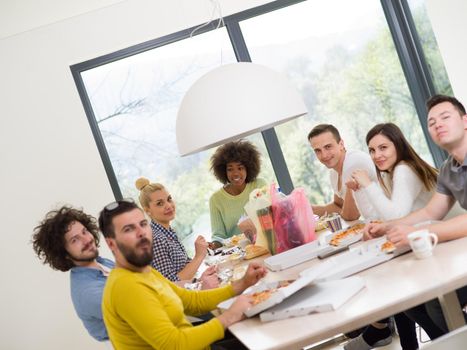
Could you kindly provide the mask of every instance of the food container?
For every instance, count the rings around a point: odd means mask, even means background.
[[[339,214],[335,213],[334,213],[325,217],[323,221],[324,221],[329,229],[333,232],[335,232],[341,230],[342,228],[341,218]]]
[[[301,275],[295,280],[291,280],[268,282],[261,281],[257,284],[246,289],[242,294],[248,294],[252,296],[254,300],[254,305],[244,312],[247,317],[251,317],[271,307],[280,303],[287,298],[312,282],[325,271],[329,268],[327,264],[321,264],[321,266],[310,269],[306,275]],[[222,310],[226,310],[231,306],[236,297],[223,301],[217,307]]]

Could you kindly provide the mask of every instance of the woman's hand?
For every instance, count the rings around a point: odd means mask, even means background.
[[[225,329],[231,325],[245,318],[244,312],[249,309],[252,305],[253,299],[250,295],[239,295],[230,307],[229,309],[228,309],[217,318],[223,325]]]
[[[197,257],[203,259],[207,254],[208,243],[206,241],[204,237],[200,235],[200,236],[197,237],[195,241],[195,257]]]
[[[363,240],[368,240],[380,237],[387,233],[387,231],[390,226],[388,223],[378,222],[371,222],[365,226],[363,230]]]
[[[352,179],[357,183],[359,187],[363,187],[364,188],[371,184],[372,181],[371,180],[366,170],[356,169],[358,170],[353,171],[351,175]]]
[[[232,283],[232,287],[237,295],[243,292],[247,288],[255,284],[262,278],[267,274],[267,270],[262,264],[256,263],[250,263],[246,272],[243,278],[239,280]]]
[[[217,269],[216,266],[210,266],[202,273],[200,277],[200,281],[202,282],[202,288],[203,290],[216,288],[219,287],[219,281],[217,273]]]

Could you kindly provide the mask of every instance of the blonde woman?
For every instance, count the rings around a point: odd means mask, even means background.
[[[208,244],[203,236],[198,236],[195,242],[195,254],[193,258],[188,257],[185,249],[179,240],[176,232],[171,226],[171,221],[175,218],[176,212],[176,206],[170,194],[162,184],[156,183],[151,183],[148,179],[141,177],[136,182],[136,188],[140,191],[139,200],[142,207],[151,220],[151,226],[153,237],[153,259],[151,265],[169,280],[174,281],[192,280],[206,256]],[[219,283],[216,275],[215,267],[209,267],[201,276],[202,288],[206,289],[218,287]]]

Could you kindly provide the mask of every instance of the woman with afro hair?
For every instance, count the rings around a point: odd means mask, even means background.
[[[211,157],[211,169],[216,177],[224,186],[213,194],[210,199],[210,212],[213,246],[217,247],[221,245],[222,240],[233,236],[240,233],[237,224],[238,220],[244,212],[244,207],[249,199],[249,195],[254,189],[262,187],[266,185],[265,181],[257,178],[261,168],[260,158],[260,154],[256,147],[248,141],[244,140],[231,142],[219,147]]]

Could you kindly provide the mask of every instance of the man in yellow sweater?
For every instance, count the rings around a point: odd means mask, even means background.
[[[252,298],[245,295],[240,296],[226,312],[198,326],[193,326],[184,314],[199,315],[214,309],[218,303],[242,292],[248,287],[254,284],[266,274],[265,268],[258,264],[251,263],[244,278],[225,287],[202,291],[190,291],[179,287],[165,278],[158,272],[150,267],[152,256],[152,235],[150,226],[141,209],[133,201],[123,200],[111,203],[102,210],[99,217],[99,227],[115,257],[116,265],[108,278],[104,291],[102,307],[105,322],[111,342],[116,350],[149,349],[208,349],[211,343],[215,349],[218,344],[220,349],[231,348],[231,341],[236,341],[235,348],[241,349],[241,344],[236,339],[224,342],[213,343],[224,338],[224,333],[228,326],[243,319],[243,312],[251,306]]]

